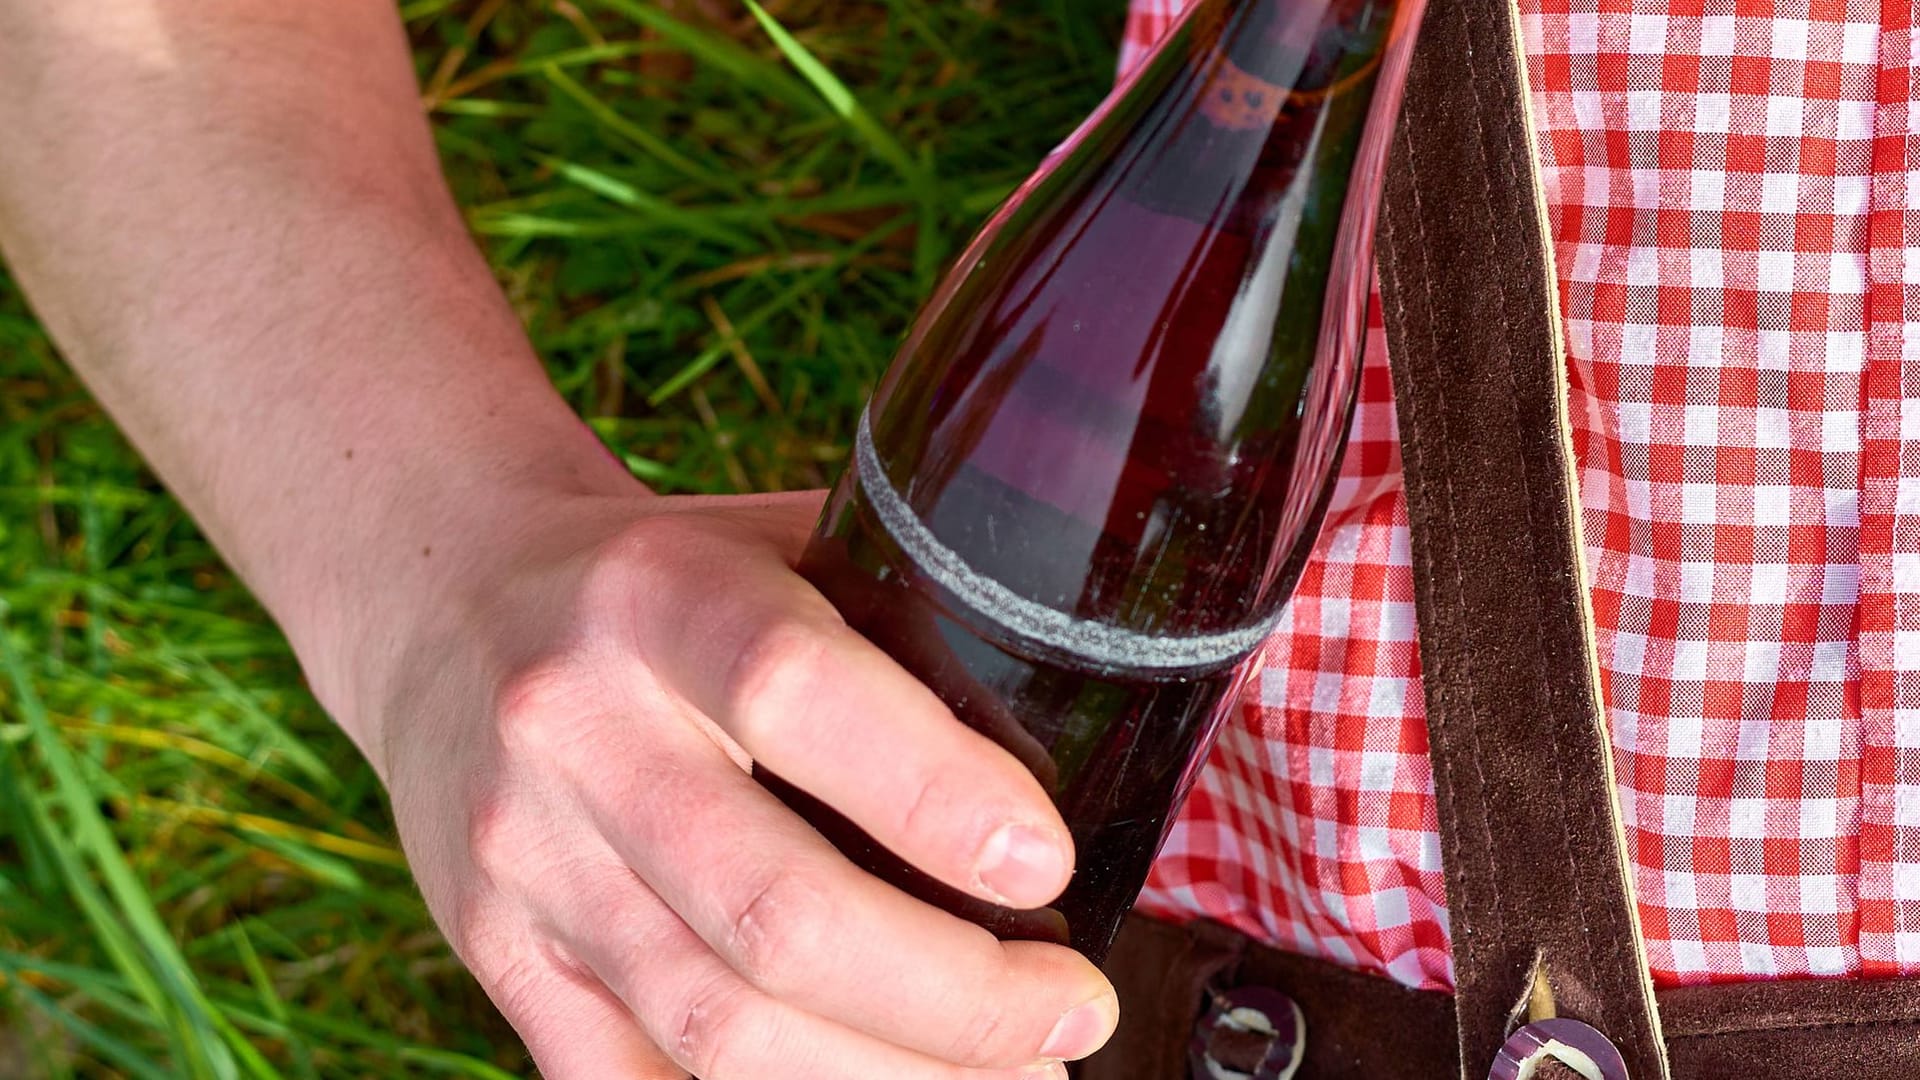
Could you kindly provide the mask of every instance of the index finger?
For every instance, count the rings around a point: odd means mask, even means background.
[[[675,572],[658,575],[655,597],[683,617],[674,624],[642,627],[642,650],[658,676],[735,740],[762,766],[837,811],[883,846],[938,881],[1009,908],[1035,908],[1050,902],[1064,888],[1074,859],[1071,837],[1035,773],[991,740],[960,723],[932,691],[847,625],[829,603],[771,550],[744,545],[734,550],[711,550]]]

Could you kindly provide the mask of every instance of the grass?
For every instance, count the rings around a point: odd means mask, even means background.
[[[666,491],[734,492],[822,485],[838,470],[857,407],[955,246],[1099,98],[1110,76],[1119,0],[766,0],[412,0],[402,6],[441,150],[462,206],[560,388],[641,479]],[[64,366],[10,282],[0,273],[0,1077],[512,1077],[528,1072],[524,1052],[432,928],[404,867],[377,782],[308,696],[285,642]]]

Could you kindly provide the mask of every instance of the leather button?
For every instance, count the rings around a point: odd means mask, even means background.
[[[1503,1046],[1489,1073],[1489,1080],[1532,1080],[1549,1076],[1556,1063],[1583,1080],[1629,1080],[1623,1056],[1605,1035],[1589,1025],[1566,1017],[1530,1022],[1516,1031]]]
[[[1222,992],[1210,992],[1209,1010],[1197,1021],[1190,1045],[1190,1063],[1192,1080],[1290,1080],[1298,1073],[1304,1054],[1306,1033],[1304,1017],[1298,1005],[1287,995],[1265,987],[1245,987]]]

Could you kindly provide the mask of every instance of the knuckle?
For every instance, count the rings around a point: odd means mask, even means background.
[[[520,801],[503,793],[495,792],[480,796],[467,808],[465,825],[467,854],[479,878],[494,885],[502,884],[515,877],[516,871],[527,863],[529,851],[537,850],[535,828]]]
[[[662,571],[669,571],[683,562],[689,549],[698,550],[692,531],[679,514],[656,514],[642,518],[593,551],[586,584],[589,592],[612,590],[615,595],[633,595],[635,591],[652,587]]]
[[[592,681],[577,676],[573,665],[558,657],[528,665],[500,679],[492,701],[496,727],[502,743],[527,755],[529,760],[553,760],[549,757],[581,729],[580,719],[591,707]]]
[[[821,692],[830,647],[825,634],[794,618],[776,618],[766,622],[751,634],[734,659],[727,679],[726,710],[734,719],[736,737],[746,744],[772,736],[776,730],[804,730],[804,725],[792,721],[808,713],[808,703]]]
[[[516,1024],[524,1024],[549,1012],[549,1003],[556,989],[553,979],[546,978],[541,963],[529,956],[523,956],[483,974],[482,980],[489,994],[503,1015]]]
[[[497,953],[501,935],[496,914],[496,901],[487,889],[466,889],[441,906],[436,917],[445,938],[456,954],[479,974],[481,965]],[[512,971],[502,973],[501,979],[506,980]]]
[[[551,661],[530,664],[501,678],[494,696],[494,711],[504,729],[516,729],[535,725],[567,702],[575,691],[561,664]]]
[[[519,843],[518,812],[513,800],[498,794],[489,794],[475,801],[467,812],[467,850],[477,866],[484,871],[511,860]]]
[[[799,871],[781,867],[744,894],[746,898],[729,916],[725,949],[737,969],[752,983],[774,993],[808,976],[817,942],[822,938],[829,909],[827,895]]]
[[[752,1033],[747,1019],[752,997],[746,987],[716,980],[691,995],[680,1005],[672,1021],[671,1051],[676,1060],[700,1077],[718,1080],[748,1075],[731,1071],[731,1064],[748,1054],[741,1041]]]
[[[596,573],[604,575],[605,583],[648,592],[695,574],[707,578],[715,565],[742,554],[739,543],[708,514],[684,510],[646,515],[598,550],[595,562]]]
[[[618,556],[634,560],[641,564],[651,564],[663,558],[676,558],[689,551],[698,551],[712,545],[716,539],[714,523],[708,516],[697,512],[680,511],[645,515],[636,521],[613,541],[613,547]]]

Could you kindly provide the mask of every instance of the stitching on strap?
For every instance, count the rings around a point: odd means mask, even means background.
[[[1460,569],[1464,562],[1457,545],[1458,530],[1450,528],[1458,502],[1452,489],[1455,470],[1445,431],[1445,393],[1438,371],[1430,365],[1441,355],[1442,344],[1431,313],[1436,306],[1430,255],[1434,246],[1428,242],[1419,194],[1419,150],[1411,140],[1404,142],[1407,174],[1414,179],[1408,186],[1415,210],[1409,223],[1414,234],[1414,251],[1423,269],[1418,281],[1427,299],[1427,318],[1422,321],[1429,347],[1424,355],[1409,358],[1426,369],[1426,379],[1439,407],[1438,423],[1443,435],[1437,439],[1417,438],[1411,441],[1417,446],[1423,474],[1429,483],[1438,475],[1446,494],[1437,501],[1448,519],[1443,530],[1455,555],[1453,580],[1456,610],[1466,590]],[[1495,847],[1492,831],[1484,813],[1478,816],[1483,844],[1466,845],[1456,829],[1450,855],[1463,863],[1459,877],[1464,889],[1475,877],[1483,880],[1495,899],[1485,912],[1493,917],[1488,936],[1454,935],[1457,943],[1464,937],[1468,952],[1477,952],[1481,943],[1494,938],[1501,925],[1498,880],[1489,856]],[[1448,776],[1448,810],[1457,820],[1462,808],[1459,788],[1455,776],[1454,754],[1437,755]],[[1475,795],[1482,798],[1489,789],[1480,752],[1473,756],[1476,782]],[[1479,711],[1471,679],[1464,688],[1470,716]],[[1429,580],[1438,584],[1430,546],[1422,560]],[[1441,709],[1431,715],[1430,722],[1439,730],[1447,725],[1449,709]],[[1468,730],[1479,749],[1477,725],[1468,724]],[[1435,459],[1434,469],[1426,468],[1430,451]],[[1424,420],[1414,420],[1415,429],[1424,428]],[[1452,610],[1443,613],[1451,620]]]
[[[1431,643],[1428,725],[1433,736],[1461,1012],[1462,1068],[1482,1068],[1491,999],[1506,1006],[1514,952],[1545,947],[1579,1003],[1617,1031],[1646,1080],[1667,1072],[1655,1002],[1646,974],[1612,775],[1611,747],[1593,679],[1590,633],[1569,637],[1558,618],[1588,619],[1578,552],[1577,477],[1569,464],[1557,305],[1526,114],[1524,60],[1512,0],[1434,0],[1437,26],[1394,143],[1396,175],[1382,224],[1388,251],[1389,353],[1406,396],[1399,411],[1406,471],[1419,477],[1416,553],[1424,644]],[[1531,580],[1517,589],[1517,602],[1533,605],[1479,626],[1472,607],[1508,602],[1468,559],[1475,535],[1498,545]],[[1552,764],[1527,777],[1488,757],[1537,736]],[[1518,891],[1501,870],[1517,860],[1544,874]],[[1528,855],[1495,845],[1524,845],[1529,832],[1561,850]],[[1448,259],[1464,255],[1493,286],[1467,279]],[[1594,868],[1578,855],[1602,836],[1607,856]],[[1448,206],[1422,199],[1423,184],[1451,188]],[[1561,504],[1553,522],[1542,522],[1542,500]],[[1506,785],[1526,794],[1516,814]],[[1505,911],[1508,903],[1535,903],[1545,909]],[[1572,747],[1577,770],[1556,747]]]
[[[1481,77],[1474,50],[1469,48],[1463,60],[1469,75],[1468,84],[1476,105],[1472,118],[1476,141],[1486,162],[1505,164],[1509,179],[1517,183],[1510,126],[1502,125],[1507,136],[1505,154],[1493,154],[1484,118],[1486,114],[1485,80]],[[1508,387],[1511,401],[1525,400],[1514,369],[1512,345],[1517,336],[1511,313],[1515,307],[1506,275],[1495,275],[1494,284],[1501,297],[1500,316],[1502,331],[1495,340],[1497,366]],[[1568,869],[1567,881],[1584,916],[1595,910],[1585,888],[1585,877],[1574,854],[1575,848],[1569,803],[1562,797],[1556,800],[1560,813],[1554,815]],[[1548,562],[1538,547],[1532,490],[1534,461],[1523,458],[1520,463],[1521,503],[1529,527],[1522,538],[1536,568]],[[1552,702],[1563,697],[1547,678],[1542,657],[1536,650],[1531,672],[1543,702]],[[1545,634],[1538,617],[1549,601],[1541,592],[1543,574],[1530,575],[1535,600],[1530,609],[1536,628],[1536,642]],[[1566,792],[1566,774],[1561,754],[1549,754],[1557,779],[1556,792]],[[1482,172],[1481,183],[1487,206],[1497,208],[1491,177]],[[1579,937],[1589,970],[1598,967],[1589,935]],[[1471,27],[1480,25],[1474,5],[1462,7],[1463,18]],[[1521,427],[1517,417],[1503,417],[1517,433]],[[1492,246],[1504,246],[1495,238]],[[1559,724],[1558,715],[1549,720]],[[1516,261],[1516,269],[1525,265]]]

